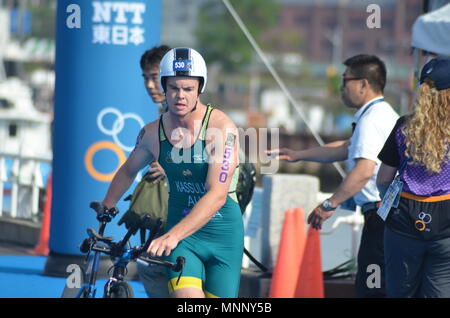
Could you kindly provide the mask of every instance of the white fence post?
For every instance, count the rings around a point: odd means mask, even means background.
[[[11,187],[10,215],[13,218],[17,217],[18,191],[19,172],[20,170],[20,160],[19,158],[15,158],[14,157],[10,175]]]
[[[41,163],[52,163],[52,158],[47,156],[29,156],[21,154],[0,152],[0,218],[3,214],[4,191],[4,183],[11,183],[10,203],[9,212],[9,217],[14,218],[19,217],[29,219],[36,223],[39,212],[39,199],[40,189],[44,187],[44,182],[41,170]],[[8,177],[6,166],[6,158],[12,159],[12,163]],[[28,207],[21,205],[19,211],[19,203],[25,203],[18,201],[23,199],[30,203]],[[25,198],[18,198],[23,195]]]
[[[39,188],[42,188],[44,184],[43,185],[42,175],[40,169],[40,165],[38,161],[33,160],[33,165],[34,165],[33,169],[32,184],[32,202],[31,200],[32,207],[31,216],[32,218],[37,216],[39,211]]]

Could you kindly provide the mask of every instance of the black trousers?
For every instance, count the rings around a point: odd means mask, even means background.
[[[391,211],[386,223],[385,236],[386,293],[388,297],[429,297],[450,298],[450,200],[431,202],[422,202],[401,197],[399,208]]]
[[[384,233],[385,223],[378,215],[375,210],[371,210],[364,213],[364,223],[357,260],[358,265],[355,284],[357,297],[364,298],[381,298],[386,296],[385,289],[385,276],[384,253]]]
[[[386,228],[385,234],[386,258],[386,288],[388,297],[398,298],[411,297],[418,298],[416,297],[450,298],[450,238],[445,238],[438,240],[430,240],[428,241],[416,239],[400,234]]]

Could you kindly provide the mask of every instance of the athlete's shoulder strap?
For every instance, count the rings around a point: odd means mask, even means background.
[[[200,140],[205,140],[206,138],[206,131],[212,110],[215,108],[209,104],[207,106],[207,110],[205,116],[203,120],[199,137]]]
[[[159,141],[161,142],[165,140],[166,140],[166,136],[164,130],[163,124],[162,120],[163,116],[162,113],[159,120]]]

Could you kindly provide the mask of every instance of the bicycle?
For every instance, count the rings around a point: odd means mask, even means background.
[[[178,257],[175,264],[157,259],[150,256],[141,256],[147,250],[151,242],[156,237],[163,223],[159,220],[151,232],[147,240],[140,246],[130,247],[129,240],[148,219],[148,215],[143,216],[139,223],[129,228],[122,240],[115,242],[113,237],[103,237],[106,226],[119,212],[116,208],[107,209],[99,202],[91,202],[90,206],[97,214],[97,219],[100,223],[98,232],[92,228],[87,228],[88,237],[80,244],[80,251],[86,255],[86,260],[89,268],[82,273],[83,279],[88,273],[89,277],[88,283],[82,285],[74,298],[95,298],[96,292],[96,283],[101,254],[105,254],[110,256],[114,264],[108,273],[113,269],[113,273],[107,281],[104,287],[103,298],[130,298],[134,297],[133,289],[129,283],[123,280],[127,273],[126,269],[129,262],[138,260],[138,259],[147,263],[171,268],[174,272],[180,272],[179,278],[181,276],[185,261],[184,257]],[[67,284],[62,295],[67,294]],[[92,250],[95,253],[91,256]]]

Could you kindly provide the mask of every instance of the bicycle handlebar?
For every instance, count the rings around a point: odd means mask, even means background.
[[[155,258],[149,257],[141,256],[137,258],[139,259],[149,263],[159,265],[165,266],[171,268],[173,271],[178,272],[182,271],[184,267],[185,262],[185,258],[181,256],[177,257],[176,262],[175,264],[170,262],[164,261]]]
[[[149,216],[147,215],[141,217],[139,224],[129,229],[123,239],[115,244],[112,237],[103,237],[103,232],[107,223],[111,221],[119,212],[115,207],[109,209],[97,200],[90,203],[90,207],[97,213],[97,219],[101,224],[99,234],[94,229],[90,228],[87,230],[89,238],[83,241],[79,249],[84,253],[89,253],[92,251],[103,253],[112,257],[124,257],[125,246],[131,236],[135,234],[140,227],[148,221]],[[156,237],[160,230],[162,225],[162,220],[158,219],[156,224],[151,231],[148,239],[143,245],[132,248],[130,252],[126,257],[130,260],[135,260],[139,259],[148,263],[159,265],[171,268],[174,272],[180,272],[181,277],[185,262],[185,258],[181,256],[178,257],[175,264],[170,262],[164,261],[148,256],[141,256],[142,253],[146,252],[152,241]],[[101,242],[107,245],[105,247],[100,247],[96,245],[96,242]]]
[[[97,220],[100,222],[110,222],[119,212],[119,210],[115,207],[113,207],[109,209],[105,206],[99,201],[92,201],[89,206],[97,213]]]
[[[172,263],[170,262],[157,259],[150,256],[138,256],[134,255],[136,256],[131,256],[131,259],[139,259],[148,263],[153,264],[159,265],[171,268],[173,271],[178,272],[182,271],[184,267],[185,262],[185,258],[181,256],[177,257],[176,262],[177,263]],[[107,255],[111,255],[113,253],[113,249],[112,248],[100,247],[93,245],[90,250],[103,253]]]
[[[80,250],[85,254],[91,250],[115,257],[121,257],[125,246],[131,236],[136,233],[140,226],[148,221],[149,216],[145,215],[140,220],[139,224],[134,227],[129,229],[123,239],[115,244],[112,237],[103,237],[102,233],[98,233],[92,228],[88,228],[87,230],[89,238],[84,241],[80,246]],[[180,256],[177,259],[175,264],[150,257],[141,256],[142,253],[146,252],[152,241],[156,236],[160,230],[162,225],[162,220],[158,219],[156,224],[150,233],[148,240],[141,246],[132,248],[129,259],[133,260],[140,259],[149,263],[165,266],[171,268],[173,271],[178,272],[182,271],[185,263],[185,258]],[[97,219],[102,222],[109,222],[119,211],[115,208],[107,209],[101,202],[97,201],[90,202],[90,206],[97,214]],[[95,245],[95,242],[104,242],[108,247],[99,247]]]

